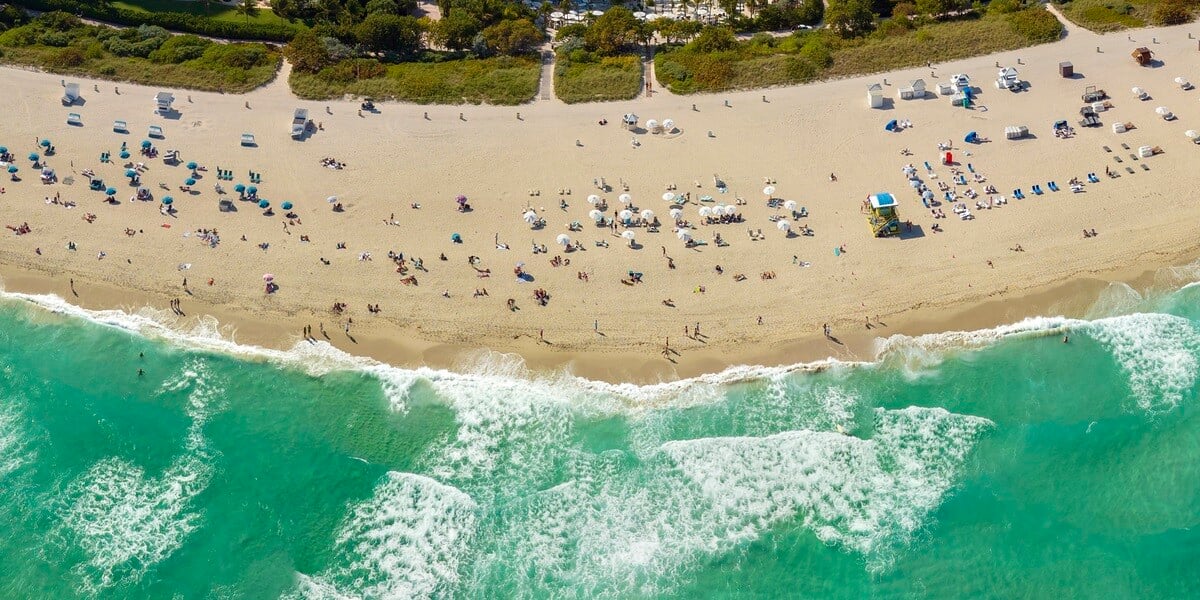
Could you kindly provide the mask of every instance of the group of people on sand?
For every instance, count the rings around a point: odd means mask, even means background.
[[[340,170],[346,167],[346,164],[331,157],[326,157],[321,159],[321,165],[331,169]]]

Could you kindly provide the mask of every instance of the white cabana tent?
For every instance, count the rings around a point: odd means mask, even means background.
[[[79,83],[66,83],[64,86],[64,94],[62,98],[62,104],[68,106],[75,104],[80,99],[79,88]]]
[[[995,84],[998,89],[1019,89],[1020,83],[1019,76],[1017,70],[1012,67],[1003,67],[998,73]]]
[[[917,79],[910,82],[908,86],[900,88],[899,91],[900,98],[905,100],[922,99],[926,96],[926,82],[922,79]]]
[[[869,108],[882,108],[884,104],[883,89],[879,83],[874,83],[869,86],[867,92],[867,96]]]

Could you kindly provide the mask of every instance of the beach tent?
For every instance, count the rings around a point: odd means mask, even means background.
[[[1007,126],[1005,129],[1005,135],[1006,139],[1014,140],[1015,139],[1020,139],[1028,135],[1028,128],[1025,126]]]
[[[67,83],[64,87],[64,94],[61,100],[63,105],[69,106],[75,104],[80,99],[79,88],[79,83]]]
[[[970,89],[970,77],[964,74],[956,74],[951,76],[951,82],[955,90],[962,91]]]
[[[164,138],[163,130],[160,126],[154,125],[148,126],[148,136],[152,138]]]
[[[884,104],[883,89],[881,85],[877,83],[869,85],[867,92],[868,104],[870,108],[882,108]]]
[[[979,143],[979,139],[978,135],[976,131],[972,131],[967,133],[964,139],[965,142],[970,143]]]
[[[917,79],[910,82],[908,86],[900,88],[899,93],[901,99],[909,100],[916,99],[923,99],[926,95],[926,82],[922,79]]]
[[[898,122],[896,119],[892,119],[885,124],[885,130],[891,132],[897,131],[898,127]]]
[[[943,159],[943,163],[947,165],[953,164],[953,154],[948,151],[944,153]]]
[[[1007,89],[1012,90],[1020,88],[1020,82],[1018,73],[1016,69],[1012,67],[1005,67],[999,71],[995,84],[998,89]]]
[[[122,120],[115,120],[113,124],[113,131],[119,133],[127,133],[128,131],[127,125],[126,121]]]
[[[255,146],[256,144],[254,135],[250,133],[242,133],[240,140],[240,145],[245,146]]]

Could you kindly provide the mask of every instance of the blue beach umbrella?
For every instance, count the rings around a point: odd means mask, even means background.
[[[187,179],[186,179],[184,183],[186,186],[190,186],[195,185],[196,181],[195,179],[189,178]]]
[[[40,157],[39,154],[35,153],[30,153],[27,158],[31,161],[38,161]]]
[[[40,145],[45,148],[51,147],[51,143],[49,139],[43,139],[40,141]]]
[[[149,140],[143,140],[141,143],[141,147],[144,148],[148,148],[152,146],[152,142]]]
[[[287,210],[293,209],[293,205],[290,201],[286,201],[281,204],[282,209]]]
[[[236,192],[241,193],[245,191],[247,187],[243,184],[239,183],[234,186],[235,193]]]
[[[18,172],[18,167],[14,165],[10,165],[7,170],[9,174],[14,174]]]
[[[170,205],[174,202],[173,197],[169,196],[167,196],[162,199],[162,203],[165,205]]]
[[[130,153],[127,151],[121,151],[119,154],[120,158],[124,159],[128,159],[130,157]]]
[[[135,170],[131,169],[127,169],[125,173],[125,176],[130,178],[135,177],[137,176],[137,172]]]
[[[195,170],[198,166],[199,165],[195,162],[189,162],[186,164],[186,168],[190,170]]]
[[[258,206],[261,208],[267,208],[271,205],[270,204],[267,200],[264,199],[259,201]]]
[[[105,194],[111,196],[116,195],[117,191],[114,187],[109,187],[105,190]]]
[[[258,190],[256,186],[249,186],[246,191],[250,194],[256,194]]]
[[[0,146],[0,154],[6,153],[8,152],[8,148],[5,146]]]

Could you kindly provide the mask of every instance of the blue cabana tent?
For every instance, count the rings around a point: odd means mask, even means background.
[[[898,121],[894,119],[887,122],[885,126],[885,130],[890,132],[896,130],[898,126]]]
[[[977,132],[973,131],[967,133],[964,139],[965,142],[970,143],[977,143],[979,139]]]

